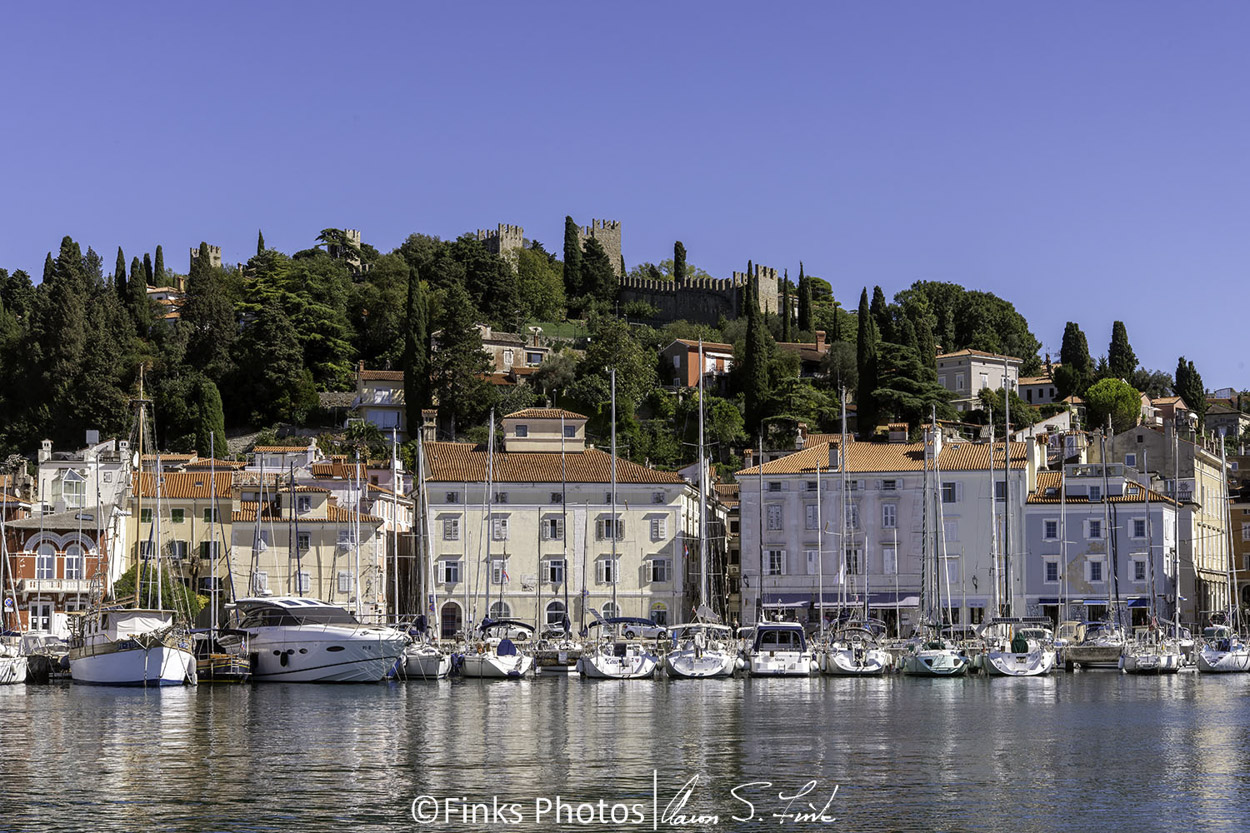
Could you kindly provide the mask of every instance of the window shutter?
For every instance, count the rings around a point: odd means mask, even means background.
[[[564,520],[560,518],[555,519],[556,535],[556,540],[564,540]]]
[[[550,532],[550,521],[545,519],[541,524],[541,540],[546,541],[551,539]]]

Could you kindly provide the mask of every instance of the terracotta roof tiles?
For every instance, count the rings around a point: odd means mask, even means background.
[[[161,474],[161,498],[171,500],[194,500],[211,498],[210,485],[218,498],[230,499],[232,488],[232,475],[229,471],[210,474],[206,472],[165,472]],[[156,490],[154,476],[152,472],[143,472],[139,478],[139,493],[143,498],[156,499]]]
[[[425,444],[430,482],[485,482],[487,474],[487,453],[484,446],[464,443],[433,442]],[[557,452],[494,452],[493,478],[495,483],[559,483],[562,479],[562,455]],[[611,455],[596,449],[563,454],[568,483],[609,483],[611,479]],[[624,484],[655,484],[680,485],[686,483],[677,473],[653,470],[626,460],[617,459],[617,482]]]
[[[890,472],[923,471],[925,467],[925,448],[923,443],[890,443],[848,442],[846,451],[847,472]],[[831,443],[826,442],[764,464],[762,472],[766,475],[802,474],[816,471],[818,465],[823,470],[829,470],[829,448]],[[938,462],[942,470],[951,471],[988,469],[989,463],[988,443],[948,442],[943,445]],[[1027,450],[1022,443],[1012,444],[1011,464],[1013,469],[1022,469],[1026,466]],[[759,476],[759,466],[739,471],[738,476]],[[1003,444],[999,442],[996,446],[1000,456]]]
[[[404,382],[404,374],[402,370],[398,371],[392,370],[365,370],[358,373],[360,379],[364,381],[391,381]]]
[[[569,419],[586,420],[587,416],[561,409],[528,408],[506,415],[503,419]]]

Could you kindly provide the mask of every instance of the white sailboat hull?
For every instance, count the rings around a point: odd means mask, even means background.
[[[892,657],[888,652],[878,648],[858,649],[847,647],[845,648],[832,648],[822,654],[822,670],[824,674],[834,676],[874,676],[883,674],[892,665]]]
[[[169,686],[195,682],[195,658],[189,650],[160,644],[149,647],[134,646],[105,652],[87,653],[79,649],[70,652],[70,671],[73,682],[81,684],[116,686]]]
[[[727,651],[705,650],[698,654],[693,650],[671,651],[665,658],[665,668],[670,677],[685,679],[701,679],[732,676],[737,658],[735,653]]]
[[[520,653],[502,656],[488,653],[466,653],[463,658],[460,670],[461,676],[468,678],[489,679],[519,679],[528,674],[533,666],[533,657]]]
[[[1242,673],[1250,671],[1250,649],[1242,646],[1235,650],[1225,651],[1204,647],[1198,652],[1197,663],[1199,672],[1210,673]]]
[[[1056,655],[1055,650],[1038,649],[1024,653],[1017,653],[1006,651],[989,651],[985,656],[984,668],[990,676],[1028,677],[1049,674],[1055,665]]]
[[[26,656],[0,656],[0,685],[24,683],[27,677],[28,663]]]
[[[811,676],[817,669],[817,664],[810,652],[776,651],[753,651],[748,654],[747,663],[748,673],[754,677],[781,677],[785,676],[804,677]]]
[[[1120,669],[1126,673],[1139,674],[1160,674],[1175,673],[1179,671],[1181,664],[1181,656],[1179,652],[1166,650],[1156,651],[1135,651],[1127,649],[1120,659]]]
[[[447,677],[450,673],[452,665],[452,660],[451,656],[431,646],[410,646],[404,653],[403,670],[405,678],[411,680],[420,680],[441,679]]]
[[[249,630],[248,643],[253,659],[253,680],[260,682],[376,682],[385,679],[403,655],[408,637],[389,628],[359,625],[280,625]]]
[[[649,678],[653,676],[659,663],[657,657],[650,653],[630,653],[623,656],[595,652],[582,656],[579,667],[582,676],[589,679],[615,679],[620,680]]]
[[[923,650],[905,655],[902,660],[902,669],[904,674],[912,676],[935,677],[948,677],[965,676],[969,666],[968,658],[950,650],[940,649],[938,650]]]

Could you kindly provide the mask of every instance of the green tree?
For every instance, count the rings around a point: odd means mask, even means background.
[[[558,269],[542,251],[524,247],[517,254],[517,277],[518,301],[524,317],[528,320],[550,321],[564,319],[565,295],[563,281]]]
[[[617,287],[616,273],[606,252],[597,239],[588,237],[583,248],[581,263],[581,277],[583,293],[588,299],[602,304],[609,303],[615,298]]]
[[[202,456],[208,456],[212,452],[219,456],[228,455],[228,446],[226,438],[223,404],[218,387],[208,378],[201,378],[197,386],[196,397],[197,414],[195,438],[196,451]]]
[[[1089,352],[1086,337],[1076,322],[1067,322],[1061,346],[1061,366],[1054,371],[1054,379],[1061,399],[1073,395],[1082,396],[1085,390],[1093,380],[1094,368]]]
[[[673,270],[673,278],[676,283],[684,283],[687,275],[687,253],[683,243],[680,241],[676,241],[674,247]]]
[[[749,273],[746,291],[747,328],[742,365],[743,394],[746,428],[753,435],[758,432],[766,415],[765,410],[769,394],[769,380],[768,371],[771,337],[768,333],[758,302],[758,287],[755,277]]]
[[[194,593],[174,577],[172,569],[167,568],[160,573],[160,597],[165,608],[173,610],[184,625],[189,625],[209,600]],[[157,571],[154,565],[144,564],[139,590],[139,603],[144,606],[155,607],[157,598]],[[114,583],[113,594],[115,600],[126,600],[136,596],[136,574],[139,568],[137,564],[128,570]]]
[[[581,271],[582,248],[579,228],[571,216],[566,216],[564,234],[563,265],[563,277],[566,299],[580,298],[584,293]]]
[[[877,387],[872,391],[871,398],[875,423],[888,416],[906,421],[912,428],[928,420],[935,407],[939,418],[951,419],[958,415],[950,405],[952,393],[930,378],[914,349],[890,342],[880,342],[878,355],[873,359],[876,365]],[[865,430],[861,419],[861,434]]]
[[[782,281],[782,293],[780,310],[781,328],[781,342],[792,342],[791,327],[791,311],[790,286],[787,272]]]
[[[409,436],[413,438],[423,425],[421,411],[430,404],[430,373],[428,319],[429,312],[426,298],[418,275],[410,270],[408,278],[408,287],[405,316],[403,366],[406,415]]]
[[[1141,404],[1140,393],[1129,384],[1117,378],[1105,378],[1090,386],[1083,395],[1091,428],[1102,428],[1110,416],[1112,429],[1116,433],[1121,433],[1129,430],[1139,422],[1141,414]]]
[[[855,391],[858,381],[858,365],[856,348],[848,342],[838,341],[830,344],[828,350],[821,360],[821,377],[825,382],[827,389],[836,392],[842,388]]]
[[[978,395],[980,405],[977,411],[972,412],[972,418],[986,425],[992,420],[996,430],[995,436],[1001,439],[1004,433],[1006,411],[1002,389],[993,390],[989,388],[983,388]],[[1010,405],[1011,427],[1013,431],[1035,424],[1042,419],[1041,411],[1025,402],[1014,390],[1010,392]]]
[[[1119,379],[1131,381],[1137,368],[1137,359],[1128,339],[1126,328],[1122,321],[1114,321],[1108,354],[1108,364],[1111,375]]]
[[[128,295],[126,279],[126,264],[122,248],[119,245],[113,278],[113,287],[118,297],[124,304],[128,301]]]
[[[452,284],[446,290],[441,313],[436,320],[437,329],[433,336],[434,345],[430,357],[432,389],[437,400],[440,420],[449,427],[451,437],[456,435],[457,423],[465,424],[480,413],[482,401],[487,398],[487,384],[481,377],[491,370],[491,363],[482,348],[481,335],[476,325],[476,312],[467,291],[458,284]]]
[[[233,304],[225,289],[220,270],[212,266],[208,245],[202,241],[197,256],[192,262],[188,276],[185,296],[180,312],[181,325],[188,329],[188,353],[196,358],[198,365],[209,378],[216,382],[224,379],[233,367],[231,351],[237,336],[237,327]]]
[[[406,308],[410,268],[408,262],[397,252],[379,257],[368,271],[347,286],[347,331],[351,336],[351,348],[359,360],[363,360],[367,366],[385,368],[398,367],[402,364],[406,325]]]
[[[1038,354],[1040,343],[1030,331],[1027,322],[1010,303],[990,293],[968,290],[954,283],[919,281],[895,295],[895,302],[906,310],[922,296],[935,340],[947,353],[969,348],[1013,356],[1022,359],[1020,375],[1034,375],[1041,371],[1041,363]]]
[[[547,399],[549,405],[555,405],[561,395],[575,382],[577,374],[577,357],[570,352],[559,352],[551,355],[537,368],[531,378],[534,384]]]
[[[136,332],[140,338],[147,338],[151,329],[154,317],[151,303],[147,293],[147,285],[139,260],[136,256],[131,263],[128,298],[126,305],[132,319]]]
[[[263,235],[263,231],[258,229],[258,237],[256,253],[258,255],[262,254],[266,248],[264,239]]]
[[[155,251],[155,260],[153,269],[154,275],[154,284],[158,286],[166,286],[166,274],[164,262],[162,246],[158,244]]]
[[[145,253],[143,257],[143,266],[146,285],[151,286],[155,285],[154,280],[154,272],[151,257],[148,253]]]
[[[263,305],[241,336],[241,360],[236,374],[238,381],[232,390],[238,408],[254,426],[270,425],[283,420],[301,425],[309,412],[318,405],[317,391],[310,371],[303,365],[303,351],[296,329],[279,304]]]
[[[873,291],[870,309],[881,341],[900,342],[894,331],[893,318],[890,309],[883,292],[879,286],[875,286]]]
[[[568,394],[590,412],[600,411],[606,417],[610,395],[608,382],[610,370],[616,369],[617,405],[621,420],[632,420],[632,414],[657,385],[657,365],[655,353],[640,343],[626,321],[610,315],[596,315],[591,318],[589,345],[584,356],[577,366],[576,379]]]
[[[798,328],[800,332],[813,332],[813,299],[810,281],[805,274],[803,263],[800,261],[800,270],[798,282]]]
[[[1187,361],[1182,355],[1178,360],[1178,366],[1175,374],[1174,391],[1197,415],[1200,429],[1205,426],[1205,416],[1207,405],[1204,384],[1192,361]]]
[[[874,398],[875,391],[878,387],[877,364],[877,355],[879,339],[874,318],[871,312],[868,293],[866,287],[862,291],[858,310],[857,365],[858,384],[856,388],[857,419],[860,435],[869,436],[875,431],[878,418],[878,411]]]

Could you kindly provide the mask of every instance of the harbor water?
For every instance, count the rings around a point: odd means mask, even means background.
[[[588,682],[576,678],[361,685],[269,685],[127,690],[61,685],[0,687],[0,830],[358,831],[375,830],[674,830],[1228,831],[1250,829],[1250,676],[1185,673],[1162,679],[1082,671],[1030,679],[844,679]]]

